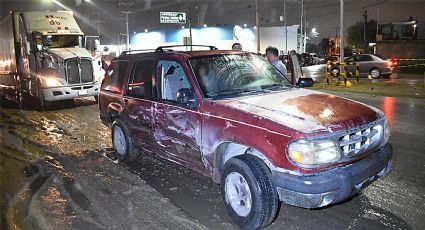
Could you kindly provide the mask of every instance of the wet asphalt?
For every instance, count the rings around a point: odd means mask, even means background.
[[[425,229],[425,153],[425,99],[398,98],[359,94],[349,94],[339,93],[339,95],[359,101],[376,107],[384,111],[391,124],[391,142],[394,150],[393,169],[388,175],[375,182],[360,194],[342,203],[321,209],[309,210],[282,204],[276,219],[267,229]],[[238,229],[232,223],[225,210],[219,190],[219,186],[215,184],[209,179],[185,168],[150,155],[145,155],[136,162],[125,164],[122,170],[127,170],[140,178],[188,215],[196,219],[202,224],[211,229]],[[99,157],[112,155],[104,153],[110,146],[110,139],[108,130],[101,124],[98,118],[97,106],[92,99],[83,99],[73,103],[57,105],[52,111],[44,112],[38,112],[27,109],[22,110],[1,102],[2,117],[7,117],[11,114],[9,122],[15,122],[17,127],[22,123],[42,124],[33,126],[43,131],[43,135],[38,139],[39,143],[68,152],[87,149],[91,149],[99,152]],[[17,159],[0,157],[1,165],[2,182],[4,177],[15,170],[5,167],[10,164],[15,164],[24,167],[25,163],[16,163]],[[23,182],[18,179],[7,183],[8,187],[18,186]],[[62,143],[60,138],[64,135],[71,136],[70,142]],[[8,189],[3,187],[5,183],[0,183],[0,190]],[[32,137],[37,141],[37,137]]]

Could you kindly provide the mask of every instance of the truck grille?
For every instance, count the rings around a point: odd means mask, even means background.
[[[381,136],[383,129],[381,125],[376,125],[374,126],[364,127],[356,129],[357,130],[352,130],[339,138],[339,143],[342,153],[347,157],[353,157],[361,154],[379,145]]]
[[[91,59],[85,58],[81,59],[73,58],[75,59],[70,59],[66,61],[66,72],[67,82],[70,84],[77,84],[91,82],[93,81],[93,71]]]
[[[81,82],[85,83],[94,81],[93,80],[93,68],[91,60],[87,59],[82,59],[81,62]]]

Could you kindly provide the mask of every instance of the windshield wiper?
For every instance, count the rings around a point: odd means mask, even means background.
[[[246,89],[230,89],[224,90],[217,92],[209,94],[207,95],[211,97],[223,96],[234,95],[250,93],[263,92],[264,92],[264,90],[260,88],[248,88]]]
[[[265,90],[270,90],[268,91],[275,90],[279,90],[283,88],[285,89],[289,89],[291,85],[281,84],[276,84],[278,83],[274,84],[273,84],[261,86],[262,89]]]

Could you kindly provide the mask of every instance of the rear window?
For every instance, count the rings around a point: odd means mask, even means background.
[[[123,81],[125,77],[126,71],[128,65],[128,61],[120,61],[116,60],[111,63],[111,67],[110,67],[105,75],[105,77],[102,84],[101,89],[113,92],[121,92],[121,89]]]

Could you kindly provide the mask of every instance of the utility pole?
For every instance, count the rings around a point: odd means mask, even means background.
[[[125,11],[121,11],[121,13],[125,14],[126,33],[126,46],[127,50],[130,50],[129,41],[129,17],[128,15],[132,13],[132,12],[128,10],[129,7],[133,5],[133,3],[131,2],[124,2],[120,1],[119,4],[119,6],[123,5],[124,6],[126,10]]]
[[[303,45],[304,43],[303,49],[304,54],[306,52],[307,36],[307,30],[308,28],[306,19],[307,11],[305,8],[304,13],[304,38]]]
[[[340,0],[340,61],[344,61],[344,1],[342,0]]]
[[[100,24],[104,23],[104,21],[100,19],[100,12],[98,12],[96,13],[97,17],[97,18],[93,21],[97,23],[97,35],[100,36]]]
[[[366,51],[367,45],[367,10],[365,10],[363,15],[364,19],[364,35],[363,33],[364,37],[363,35],[364,39],[364,48]]]
[[[286,7],[286,0],[284,0],[284,4],[283,15],[284,19],[285,35],[285,49],[288,54],[288,45],[287,38],[288,40],[287,34],[288,36],[287,31],[287,22]]]
[[[300,28],[300,45],[299,52],[300,54],[303,50],[303,21],[304,5],[304,0],[301,0],[301,13]]]
[[[379,33],[379,23],[378,25],[379,17],[379,8],[377,8],[377,12],[376,27],[376,42],[378,39],[377,40]]]
[[[257,52],[260,52],[260,32],[259,19],[259,15],[258,0],[255,0],[256,14],[256,26],[257,42]]]

